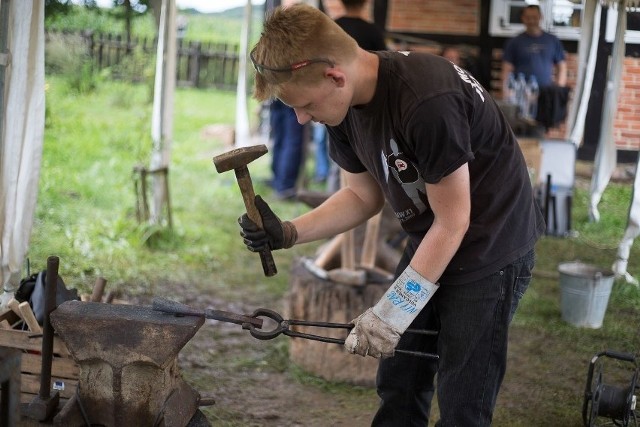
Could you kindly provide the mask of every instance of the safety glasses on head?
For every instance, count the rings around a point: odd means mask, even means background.
[[[285,82],[291,78],[293,72],[315,63],[325,63],[332,67],[336,66],[335,63],[325,58],[317,58],[300,61],[289,65],[285,67],[277,68],[269,67],[263,64],[258,63],[254,55],[256,48],[254,48],[250,53],[250,59],[254,67],[255,71],[264,77],[270,82],[279,83]]]

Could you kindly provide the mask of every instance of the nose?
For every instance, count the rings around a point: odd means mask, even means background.
[[[303,111],[302,109],[294,108],[294,111],[296,115],[298,123],[302,125],[303,125],[307,123],[311,120],[312,116],[309,114]]]

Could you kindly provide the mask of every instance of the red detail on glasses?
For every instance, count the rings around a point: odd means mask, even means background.
[[[304,67],[310,64],[311,62],[311,60],[304,60],[306,61],[299,62],[291,65],[290,67],[292,71],[294,71]]]

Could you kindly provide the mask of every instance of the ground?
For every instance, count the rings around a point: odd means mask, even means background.
[[[180,353],[180,364],[184,379],[202,395],[215,399],[215,405],[201,408],[213,426],[310,426],[345,426],[356,427],[369,425],[377,403],[374,390],[370,388],[333,386],[306,376],[289,365],[287,350],[289,337],[282,335],[271,341],[259,341],[238,325],[208,319]],[[248,313],[259,307],[270,308],[282,314],[282,301],[275,300],[272,296],[262,296],[258,301],[231,302],[196,292],[193,287],[172,284],[172,292],[181,295],[180,301],[201,308],[212,307],[241,314]],[[149,304],[144,298],[138,303]]]

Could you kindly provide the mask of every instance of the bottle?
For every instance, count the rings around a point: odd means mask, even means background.
[[[516,81],[514,73],[510,72],[508,76],[504,90],[504,100],[509,104],[516,104]]]
[[[531,75],[529,80],[528,87],[528,118],[532,120],[536,120],[537,116],[538,107],[539,87],[536,77],[533,75]]]
[[[518,107],[518,112],[521,117],[525,117],[528,111],[527,106],[526,92],[527,82],[524,73],[518,73],[516,81],[516,103]]]

